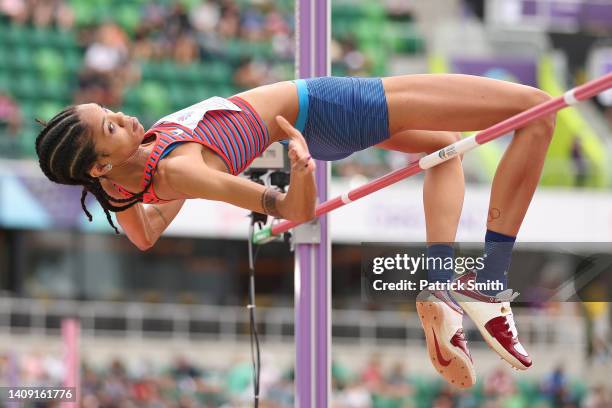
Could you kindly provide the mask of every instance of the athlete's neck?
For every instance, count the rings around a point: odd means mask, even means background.
[[[113,166],[112,170],[106,174],[106,178],[113,182],[122,186],[130,191],[137,193],[141,191],[145,165],[153,147],[153,143],[146,145],[141,145],[134,153],[134,154],[124,161]]]

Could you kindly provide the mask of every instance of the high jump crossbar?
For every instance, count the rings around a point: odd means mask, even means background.
[[[317,205],[314,216],[318,217],[359,199],[390,185],[421,172],[500,137],[530,122],[592,97],[612,87],[612,72],[567,91],[563,95],[541,104],[535,106],[471,136],[463,139],[421,158],[421,159],[341,195]],[[303,223],[290,221],[283,221],[277,224],[263,228],[254,236],[254,243],[263,243]]]

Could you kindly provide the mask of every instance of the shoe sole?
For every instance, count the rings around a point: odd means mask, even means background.
[[[438,341],[439,352],[451,362],[445,366],[438,360],[433,332],[438,338],[441,331],[441,325],[444,319],[444,311],[441,302],[431,301],[417,301],[416,306],[417,310],[425,335],[428,353],[431,361],[434,367],[447,382],[460,388],[470,388],[476,383],[476,377],[472,362],[466,354],[461,350],[453,346],[449,347],[447,343]]]
[[[474,318],[475,312],[470,309],[469,304],[475,302],[475,300],[455,292],[451,292],[453,297],[465,312],[475,324],[487,345],[505,361],[511,365],[514,369],[523,371],[529,368],[523,364],[503,347],[486,329],[483,325],[476,324],[479,320]]]

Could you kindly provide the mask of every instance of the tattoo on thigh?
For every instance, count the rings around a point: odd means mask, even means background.
[[[276,217],[280,217],[281,216],[277,208],[277,199],[280,194],[278,191],[272,188],[268,187],[262,194],[261,204],[263,209],[266,214]]]
[[[488,214],[488,221],[490,222],[501,217],[501,211],[497,208],[490,208]]]

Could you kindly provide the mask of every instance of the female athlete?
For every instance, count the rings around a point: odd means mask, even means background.
[[[176,216],[186,199],[205,199],[223,201],[247,209],[295,221],[310,220],[314,215],[316,195],[313,158],[334,161],[371,146],[403,152],[433,152],[456,141],[462,131],[481,130],[551,98],[536,88],[482,77],[450,74],[425,74],[382,78],[326,77],[284,82],[258,87],[226,99],[215,97],[161,119],[146,133],[136,118],[91,103],[69,107],[50,120],[37,138],[36,147],[42,172],[53,182],[83,186],[82,207],[90,219],[84,200],[88,191],[97,197],[112,225],[109,211],[117,212],[117,220],[129,239],[142,251],[151,247]],[[470,282],[500,281],[503,287],[488,291],[464,289],[423,291],[419,296],[416,306],[424,329],[429,355],[434,367],[451,383],[463,388],[475,384],[474,367],[462,329],[462,315],[467,312],[493,350],[517,369],[526,369],[533,363],[520,342],[509,303],[515,297],[507,286],[506,272],[510,263],[512,247],[537,185],[554,128],[554,114],[532,122],[517,130],[497,169],[492,186],[485,241],[485,268],[459,276],[455,281]],[[456,157],[426,171],[424,186],[424,207],[429,258],[453,257],[450,243],[454,242],[464,197],[464,178],[460,159]],[[291,178],[286,195],[237,176],[273,142],[289,139]],[[453,270],[439,266],[427,270],[430,282],[450,282],[453,278]]]

